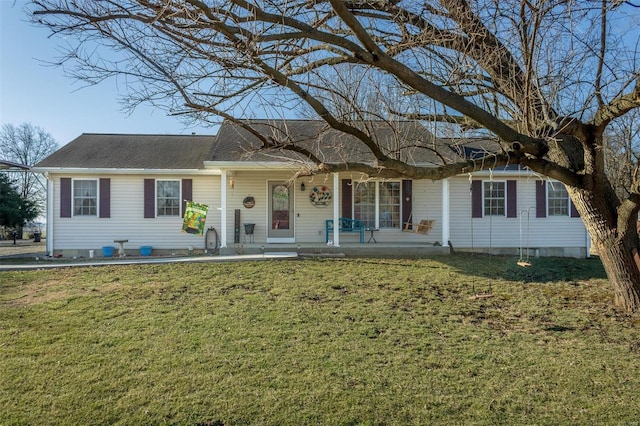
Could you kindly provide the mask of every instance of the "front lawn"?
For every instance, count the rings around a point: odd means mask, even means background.
[[[630,317],[613,311],[608,284],[598,260],[534,259],[532,268],[518,268],[512,258],[460,255],[429,260],[357,259],[94,267],[0,273],[0,424],[183,424],[187,425],[418,424],[632,424],[640,420],[640,317]]]

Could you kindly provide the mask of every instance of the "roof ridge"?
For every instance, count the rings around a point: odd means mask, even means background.
[[[287,118],[283,119],[279,118],[249,118],[245,119],[232,120],[226,119],[225,118],[224,122],[229,123],[235,123],[235,121],[246,122],[295,122],[293,121],[302,122],[306,122],[323,123],[328,124],[326,120],[320,119],[303,119],[295,118],[291,119]],[[376,119],[371,119],[367,120],[361,119],[363,120],[346,120],[353,122],[371,122],[382,123],[395,122],[418,123],[420,120],[410,119],[396,119],[392,120]]]
[[[114,133],[92,132],[84,132],[80,135],[93,136],[147,136],[151,136],[180,137],[216,137],[217,135],[216,133],[208,134],[193,134],[195,133],[187,134],[180,134],[158,133]]]

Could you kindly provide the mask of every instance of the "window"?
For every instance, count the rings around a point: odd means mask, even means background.
[[[180,198],[180,180],[156,180],[156,200],[157,216],[180,216],[181,201]]]
[[[506,182],[502,181],[483,181],[483,188],[484,210],[484,216],[505,216],[506,190]]]
[[[354,184],[354,218],[362,221],[364,227],[381,228],[400,228],[401,209],[400,205],[401,195],[401,182],[364,182]],[[376,225],[376,216],[377,214],[379,223]]]
[[[400,221],[400,212],[401,186],[400,182],[379,182],[379,201],[380,219],[379,228],[398,228]]]
[[[569,216],[570,212],[569,205],[569,195],[564,185],[559,182],[547,182],[547,196],[548,216]]]
[[[87,180],[73,179],[73,208],[74,216],[97,216],[98,190],[97,180]]]
[[[364,227],[371,227],[375,228],[375,212],[376,208],[375,193],[376,186],[375,182],[366,182],[362,183],[354,184],[354,218],[362,221]]]

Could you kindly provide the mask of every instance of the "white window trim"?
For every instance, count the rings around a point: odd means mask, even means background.
[[[100,203],[100,190],[99,179],[95,178],[72,178],[71,197],[71,207],[72,217],[85,218],[95,218],[99,216],[100,208],[99,201]],[[94,181],[96,184],[96,211],[95,215],[90,215],[86,214],[76,215],[76,210],[75,183],[78,181]]]
[[[566,191],[566,188],[562,182],[555,180],[547,180],[546,183],[545,197],[546,197],[545,203],[546,203],[546,218],[555,217],[562,218],[567,217],[571,217],[572,206],[572,202],[567,190],[567,214],[550,214],[550,201],[549,203],[550,194],[549,185],[561,185]]]
[[[373,181],[375,182],[374,199],[374,225],[375,229],[380,229],[380,181]]]
[[[506,217],[508,208],[507,204],[508,196],[508,190],[507,179],[503,180],[482,180],[482,211],[483,217]],[[488,215],[485,214],[486,210],[485,209],[485,183],[491,184],[492,183],[504,183],[504,213],[501,215],[496,214]]]
[[[155,179],[154,183],[155,187],[154,207],[155,217],[157,219],[161,219],[165,218],[169,219],[173,219],[177,217],[181,217],[182,195],[182,179]],[[177,215],[160,215],[158,211],[158,198],[159,194],[158,187],[158,182],[178,182],[178,189],[179,197],[178,195],[179,202],[178,207],[179,205],[179,210]]]
[[[375,184],[374,218],[374,225],[375,229],[384,230],[395,230],[402,229],[403,225],[402,223],[403,211],[402,206],[403,208],[402,197],[404,196],[402,193],[402,180],[391,179],[389,180],[372,180],[359,183],[371,184]],[[390,227],[380,228],[380,183],[395,182],[400,184],[400,193],[399,206],[400,210],[398,226],[397,228]],[[356,191],[352,190],[352,217],[355,217],[355,203]]]

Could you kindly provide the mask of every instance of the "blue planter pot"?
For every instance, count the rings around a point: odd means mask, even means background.
[[[140,248],[140,252],[141,256],[150,256],[152,252],[152,246],[141,246]]]
[[[114,247],[110,246],[106,246],[102,247],[103,256],[106,257],[113,257],[114,253]]]

